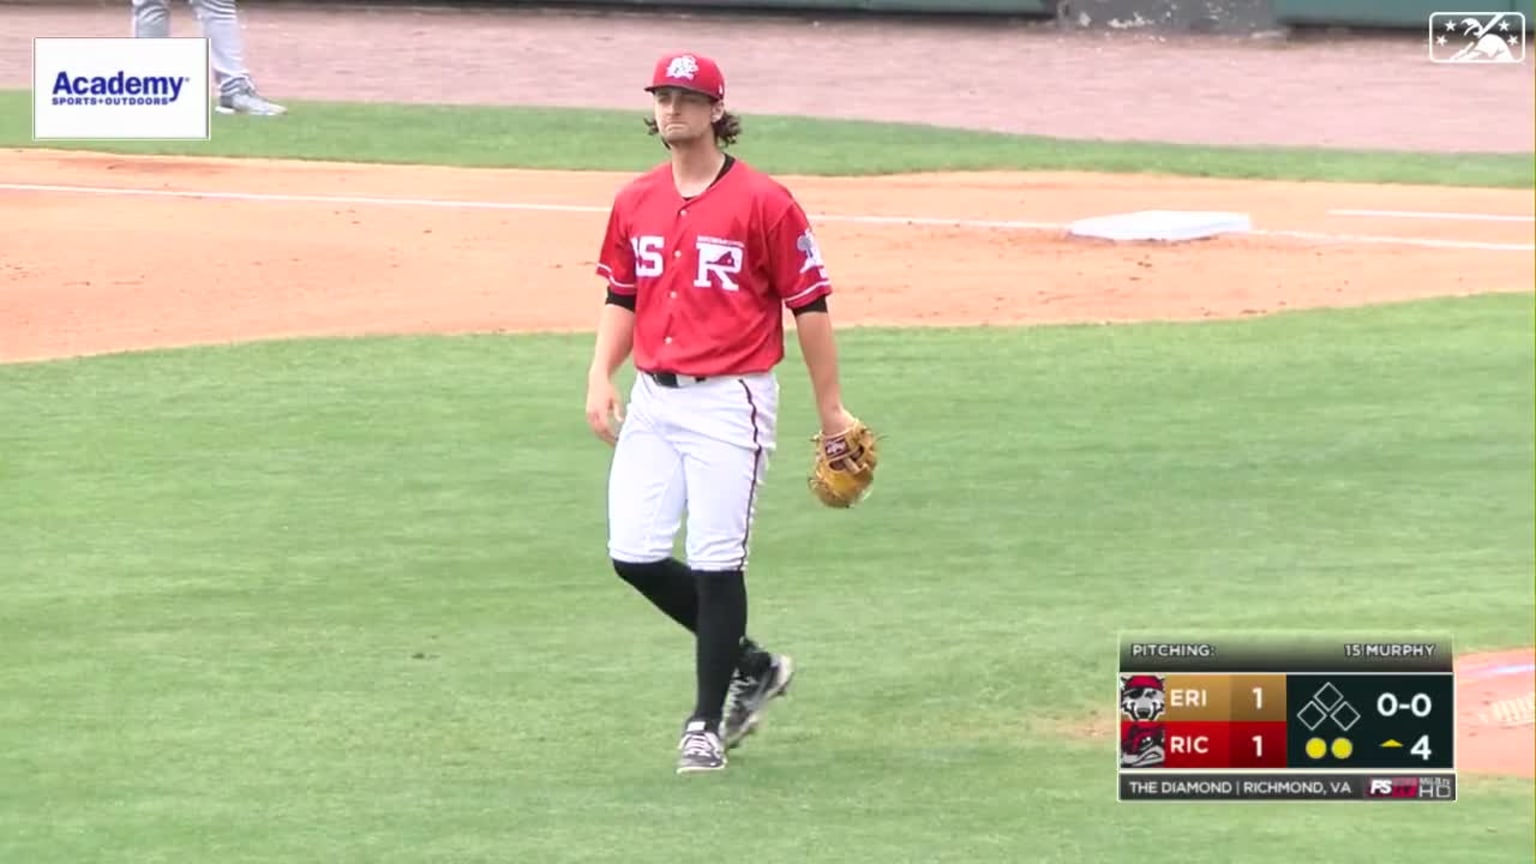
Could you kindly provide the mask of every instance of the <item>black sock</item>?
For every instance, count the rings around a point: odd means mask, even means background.
[[[673,557],[659,561],[642,563],[613,562],[616,573],[641,593],[655,606],[689,631],[695,631],[698,614],[698,595],[693,572],[685,565]]]
[[[617,574],[648,599],[658,608],[691,632],[695,632],[698,613],[698,592],[695,573],[674,557],[660,561],[641,563],[613,562]],[[770,655],[751,639],[743,637],[735,666],[745,674],[754,676],[766,674],[771,661]]]
[[[698,597],[698,622],[696,644],[697,699],[693,719],[705,719],[718,729],[726,694],[744,646],[747,612],[747,596],[742,571],[697,573]]]

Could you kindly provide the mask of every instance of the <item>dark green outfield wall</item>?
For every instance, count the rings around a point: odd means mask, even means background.
[[[1050,18],[1055,0],[671,0],[653,3],[642,0],[626,0],[612,5],[640,7],[658,6],[676,8],[764,10],[805,10],[809,11],[836,10],[855,12],[908,14],[919,13],[936,13]],[[564,3],[555,0],[541,5],[552,7],[564,5],[592,5],[588,3]]]
[[[1059,17],[1067,25],[1139,18],[1152,26],[1177,30],[1250,31],[1289,27],[1332,26],[1426,31],[1430,12],[1523,11],[1528,32],[1536,22],[1536,0],[596,0],[543,0],[529,3],[516,0],[425,0],[429,4],[487,8],[579,8],[807,12],[860,14],[989,16],[1047,20]],[[422,5],[422,0],[359,0],[358,6]],[[349,0],[327,0],[326,6],[346,6]]]
[[[1415,0],[1268,0],[1277,23],[1295,25],[1330,25],[1400,27],[1406,29],[1426,29],[1430,13],[1460,11],[1483,12],[1503,11],[1524,12],[1526,16],[1526,30],[1530,29],[1536,18],[1532,13],[1536,3],[1527,0]]]

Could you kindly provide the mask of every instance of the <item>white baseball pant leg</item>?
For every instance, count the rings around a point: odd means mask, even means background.
[[[214,81],[219,93],[225,95],[235,92],[250,81],[250,74],[244,63],[243,36],[234,0],[188,0],[198,19],[203,35],[209,40],[210,60]],[[170,0],[132,0],[134,36],[140,38],[165,38],[171,35],[169,8]]]

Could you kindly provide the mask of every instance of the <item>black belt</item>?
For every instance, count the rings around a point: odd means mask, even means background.
[[[681,386],[683,381],[689,381],[696,383],[706,381],[708,377],[681,375],[670,372],[646,372],[646,374],[659,385],[668,388],[677,388]]]

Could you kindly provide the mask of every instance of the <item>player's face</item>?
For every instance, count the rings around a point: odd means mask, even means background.
[[[655,119],[662,139],[673,146],[712,136],[712,125],[716,117],[716,106],[709,98],[701,94],[679,89],[663,88],[655,92]]]

